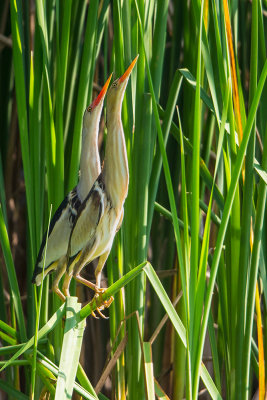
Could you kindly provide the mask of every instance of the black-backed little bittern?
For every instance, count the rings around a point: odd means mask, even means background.
[[[128,164],[125,140],[121,117],[121,111],[123,98],[130,75],[137,60],[137,56],[123,75],[112,83],[107,94],[107,136],[104,163],[102,171],[80,208],[74,223],[70,237],[68,249],[69,262],[65,276],[62,290],[67,297],[69,294],[69,286],[72,276],[79,282],[87,286],[92,289],[97,293],[102,293],[101,282],[101,272],[109,254],[113,243],[114,237],[122,222],[123,217],[124,203],[127,196],[129,179]],[[98,264],[95,273],[96,282],[95,284],[87,280],[80,275],[82,268],[99,256]]]
[[[108,79],[100,92],[93,102],[86,109],[83,116],[82,141],[80,167],[80,175],[78,184],[64,199],[56,211],[50,223],[48,237],[45,264],[43,267],[46,239],[47,234],[44,235],[37,259],[33,275],[32,282],[38,286],[41,284],[42,278],[52,271],[56,271],[56,275],[52,287],[53,291],[64,301],[65,297],[58,287],[59,282],[66,269],[67,261],[66,257],[71,230],[78,213],[79,208],[87,196],[101,169],[98,147],[98,142],[99,124],[104,100],[112,74]]]

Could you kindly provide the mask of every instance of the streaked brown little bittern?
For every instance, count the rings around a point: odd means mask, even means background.
[[[82,141],[80,167],[80,175],[78,184],[64,199],[56,211],[50,223],[44,269],[43,275],[43,267],[46,238],[47,234],[44,235],[37,259],[33,275],[32,282],[38,286],[41,285],[42,277],[55,270],[56,274],[52,287],[53,291],[64,301],[65,297],[58,287],[59,282],[66,269],[66,256],[71,230],[79,208],[86,197],[101,170],[98,146],[98,142],[99,124],[104,100],[112,74],[108,79],[97,97],[86,109],[83,116]]]
[[[69,294],[69,286],[72,276],[79,282],[86,285],[97,293],[102,293],[101,284],[101,272],[110,252],[115,235],[120,227],[123,217],[124,203],[127,196],[129,179],[127,154],[121,117],[122,102],[130,74],[137,60],[137,56],[123,75],[112,84],[107,94],[107,137],[104,164],[102,171],[80,208],[74,223],[70,237],[68,249],[69,263],[66,272],[62,290],[67,297]],[[83,278],[80,273],[84,266],[97,258],[100,257],[95,272],[96,283],[95,284]]]

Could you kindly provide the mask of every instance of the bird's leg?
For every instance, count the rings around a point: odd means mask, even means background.
[[[109,250],[103,254],[99,257],[99,259],[97,267],[95,271],[96,285],[96,287],[100,289],[99,292],[99,293],[103,292],[101,289],[101,273],[107,259],[110,252],[110,250]],[[98,292],[98,290],[94,290],[97,292]]]
[[[73,276],[76,281],[79,282],[88,287],[96,292],[94,299],[96,300],[97,307],[96,310],[102,318],[106,318],[101,312],[101,310],[107,309],[114,300],[113,295],[110,299],[103,301],[102,298],[103,293],[105,293],[105,289],[100,287],[101,281],[101,272],[109,255],[109,251],[103,254],[99,257],[98,264],[95,271],[96,283],[95,284],[80,276],[80,272],[85,263],[86,263],[83,256],[86,255],[88,260],[88,254],[84,249],[84,255],[82,254],[77,264],[74,269],[74,273]],[[95,317],[97,316],[94,313],[91,314]]]
[[[69,295],[69,287],[72,276],[77,281],[89,287],[94,290],[95,290],[95,285],[81,277],[79,274],[81,270],[87,262],[88,258],[93,251],[94,251],[95,247],[94,245],[89,251],[87,247],[86,247],[78,253],[67,269],[64,280],[63,285],[63,291],[66,296]]]
[[[69,288],[72,277],[78,282],[79,282],[92,289],[95,291],[96,289],[96,285],[85,279],[79,275],[79,273],[76,275],[68,274],[70,273],[66,272],[63,284],[63,291],[66,296],[70,296],[69,292]]]
[[[69,289],[71,278],[72,280],[72,273],[70,274],[66,271],[63,284],[62,289],[62,290],[66,297],[69,297],[70,295]]]
[[[90,288],[96,292],[95,299],[99,306],[96,310],[102,318],[106,318],[101,312],[102,309],[109,307],[113,300],[113,297],[106,301],[102,301],[102,295],[105,291],[105,289],[100,288],[101,278],[101,272],[108,256],[109,255],[109,251],[100,256],[99,260],[98,265],[95,271],[96,280],[96,284],[93,283],[80,276],[80,272],[85,265],[93,258],[94,251],[97,246],[97,242],[96,241],[92,247],[91,244],[80,252],[67,270],[65,276],[63,284],[63,293],[67,296],[69,292],[69,286],[72,276],[76,281],[81,283]]]
[[[82,251],[80,251],[68,267],[66,271],[62,289],[64,294],[68,297],[70,296],[69,288],[71,280],[73,275],[73,271],[76,266],[79,262],[81,258],[82,254]],[[67,255],[67,259],[69,262],[69,254],[68,252]],[[68,247],[68,251],[69,253],[69,248]]]
[[[105,289],[101,288],[101,273],[107,259],[110,252],[110,250],[109,250],[103,254],[99,257],[99,261],[97,267],[95,271],[96,283],[96,292],[95,297],[97,301],[100,305],[97,310],[98,311],[102,309],[107,308],[110,306],[114,299],[112,295],[108,300],[104,301],[102,299],[102,295],[105,291]]]
[[[114,299],[113,296],[108,300],[103,302],[102,299],[102,295],[105,291],[105,290],[98,287],[96,285],[82,277],[78,274],[73,276],[76,281],[81,283],[90,288],[96,292],[95,297],[96,302],[100,304],[96,309],[98,313],[102,318],[107,319],[107,317],[100,311],[104,309],[104,308],[108,308]],[[96,314],[92,311],[92,317],[97,318]]]
[[[74,275],[74,279],[78,282],[79,282],[90,288],[96,292],[98,292],[99,288],[96,285],[82,277],[82,276],[79,275],[79,273],[76,275]]]
[[[58,284],[66,269],[66,259],[64,255],[59,261],[57,267],[55,278],[52,285],[52,289],[60,298],[63,302],[64,302],[66,298],[59,288],[58,285]]]
[[[58,286],[54,287],[52,289],[57,296],[64,302],[65,302],[66,298],[59,288]]]

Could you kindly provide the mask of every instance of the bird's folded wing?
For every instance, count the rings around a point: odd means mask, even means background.
[[[61,257],[66,254],[69,238],[72,227],[74,221],[81,203],[78,197],[76,188],[74,188],[63,200],[53,216],[50,223],[49,227],[48,238],[47,237],[47,232],[45,232],[39,251],[33,275],[33,282],[38,274],[39,274],[43,267],[43,262],[45,246],[47,239],[47,246],[45,268],[46,269],[53,263]]]
[[[70,258],[76,255],[86,246],[91,242],[93,243],[96,230],[100,220],[102,217],[104,209],[103,200],[103,196],[102,192],[98,188],[93,186],[88,196],[81,205],[73,226],[72,231],[70,236],[68,254]]]

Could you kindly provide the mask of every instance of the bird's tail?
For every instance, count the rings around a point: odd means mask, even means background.
[[[42,281],[46,276],[48,274],[57,268],[58,260],[57,260],[45,268],[41,267],[40,264],[37,263],[35,269],[33,273],[32,282],[32,283],[37,285],[38,286],[40,285]]]
[[[32,283],[37,285],[38,286],[40,285],[42,280],[42,276],[43,268],[42,268],[37,264],[33,273],[32,279]]]

